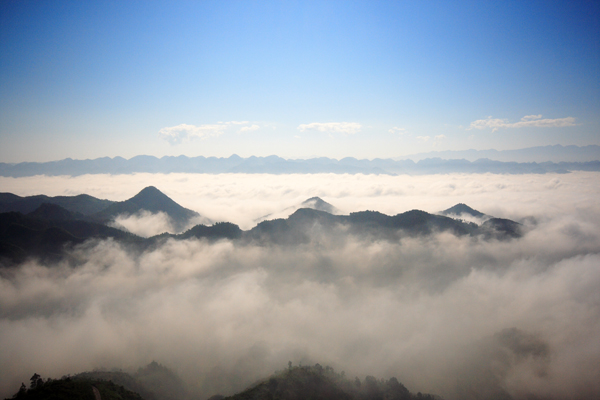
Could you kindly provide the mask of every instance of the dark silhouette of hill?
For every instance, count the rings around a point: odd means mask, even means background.
[[[103,400],[185,400],[190,398],[186,384],[170,369],[156,362],[152,362],[133,373],[128,373],[121,371],[96,371],[79,373],[73,376],[56,379],[43,380],[38,374],[34,374],[28,387],[23,385],[13,398],[20,399],[48,400],[79,399],[94,400],[94,387],[98,390]]]
[[[352,380],[347,379],[343,373],[338,374],[330,367],[323,367],[317,364],[311,367],[306,366],[291,367],[268,378],[235,395],[223,398],[229,400],[269,400],[273,399],[288,400],[302,400],[306,399],[323,400],[406,400],[417,399],[432,400],[437,397],[429,394],[413,394],[394,377],[387,380],[380,380],[368,375],[362,382],[358,377]],[[221,398],[217,394],[214,398]]]
[[[60,196],[52,197],[41,195],[22,197],[9,193],[0,193],[0,212],[8,212],[13,211],[27,214],[38,208],[41,204],[45,203],[58,205],[69,211],[82,214],[87,216],[99,212],[112,204],[112,201],[99,199],[89,195],[85,194],[74,196]]]
[[[56,260],[66,255],[65,250],[91,239],[103,239],[110,238],[133,249],[143,250],[162,243],[167,239],[183,240],[193,238],[213,241],[224,239],[263,245],[294,245],[310,243],[324,243],[343,240],[349,235],[360,240],[383,240],[398,242],[404,237],[425,236],[440,232],[447,232],[457,236],[480,236],[487,240],[509,240],[523,236],[523,225],[507,219],[491,218],[481,225],[418,210],[411,210],[391,217],[376,211],[365,211],[342,215],[334,215],[329,212],[310,208],[300,208],[287,218],[262,221],[249,231],[242,231],[237,225],[227,222],[217,223],[211,226],[197,225],[180,234],[165,233],[146,239],[95,221],[110,221],[109,216],[146,210],[153,212],[163,211],[183,224],[199,214],[180,206],[154,187],[148,187],[128,201],[114,203],[106,210],[91,217],[76,212],[72,212],[58,205],[43,203],[35,210],[26,215],[19,212],[0,213],[0,265],[12,265],[22,262],[28,257],[36,257],[45,260]],[[475,216],[484,215],[463,204],[458,204],[444,212],[457,211]],[[328,209],[330,205],[318,198],[308,199],[313,205]],[[3,196],[10,201],[10,196]]]
[[[104,400],[144,400],[139,394],[131,391],[111,381],[97,380],[81,377],[65,377],[58,379],[51,379],[43,380],[38,374],[34,374],[31,379],[31,383],[28,388],[23,384],[20,389],[11,399],[30,400],[92,400],[100,398]]]
[[[332,236],[342,232],[348,232],[359,237],[377,239],[397,240],[403,236],[427,235],[436,232],[444,232],[448,231],[456,235],[476,234],[478,229],[477,225],[456,220],[448,217],[426,213],[425,211],[413,210],[392,217],[375,211],[367,211],[352,213],[347,216],[340,216],[313,209],[304,208],[296,211],[287,219],[279,219],[260,222],[255,228],[247,232],[246,238],[257,241],[287,244],[308,243],[319,235],[323,236],[327,235]]]
[[[103,223],[107,223],[113,220],[120,215],[132,215],[137,214],[145,210],[154,213],[162,212],[169,216],[174,228],[178,231],[183,230],[189,223],[191,219],[201,217],[197,212],[182,207],[155,187],[151,186],[145,188],[133,197],[125,201],[119,202],[115,202],[103,210],[92,215],[92,218]]]
[[[101,239],[112,238],[122,243],[144,245],[143,240],[139,237],[121,230],[85,220],[76,219],[78,214],[71,213],[60,206],[47,204],[42,204],[38,209],[28,215],[16,212],[0,213],[0,264],[11,264],[21,262],[30,256],[52,260],[60,259],[64,254],[65,249],[84,242],[90,239]]]
[[[508,219],[496,218],[491,218],[482,224],[481,229],[482,233],[488,238],[503,239],[518,238],[522,236],[523,232],[523,226],[519,223]]]
[[[197,238],[220,239],[239,239],[242,235],[243,231],[238,227],[240,226],[227,222],[220,222],[211,226],[201,225],[197,225],[183,233],[178,235],[169,235],[179,239]]]
[[[49,220],[53,221],[68,220],[82,220],[86,219],[86,216],[80,213],[71,212],[64,208],[58,205],[49,203],[42,203],[37,209],[26,215],[36,218]]]
[[[470,207],[463,203],[460,203],[439,213],[446,216],[451,215],[455,215],[459,216],[464,214],[479,218],[483,218],[487,216],[486,215]]]

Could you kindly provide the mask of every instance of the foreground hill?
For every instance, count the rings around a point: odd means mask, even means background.
[[[13,399],[26,400],[144,400],[140,395],[110,381],[97,380],[80,377],[64,377],[56,380],[50,379],[44,381],[35,373],[29,388],[22,385],[20,390],[13,397]]]
[[[23,384],[12,399],[33,400],[161,400],[185,400],[199,398],[189,392],[184,382],[175,374],[167,368],[153,361],[133,374],[120,371],[103,371],[85,372],[69,377],[43,380],[38,374],[33,374],[29,388]],[[288,368],[258,382],[241,392],[228,397],[213,395],[210,400],[230,399],[235,400],[302,400],[306,399],[321,400],[432,400],[440,398],[431,394],[412,393],[394,377],[386,380],[367,375],[363,381],[357,377],[351,380],[346,378],[344,372],[338,374],[330,367],[322,367],[319,363],[312,366],[292,366],[290,361]]]
[[[242,392],[223,399],[232,400],[269,400],[273,399],[286,400],[301,400],[305,399],[326,400],[407,400],[415,399],[433,400],[435,396],[421,393],[413,394],[394,377],[387,380],[379,380],[372,376],[368,376],[362,381],[358,378],[351,380],[346,379],[343,373],[339,374],[329,367],[324,368],[318,364],[311,367],[290,367],[286,370],[276,374],[256,384]],[[221,398],[221,396],[212,396],[214,400]]]
[[[186,385],[174,372],[154,361],[143,368],[139,368],[136,372],[128,373],[121,371],[102,371],[85,372],[59,379],[51,379],[43,380],[37,373],[31,377],[29,388],[23,384],[13,398],[29,400],[51,400],[72,399],[99,400],[95,395],[96,391],[102,400],[185,400],[190,398]]]

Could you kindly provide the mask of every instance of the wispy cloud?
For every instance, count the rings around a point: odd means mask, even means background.
[[[542,114],[537,115],[529,115],[525,116],[518,122],[510,123],[505,119],[497,119],[490,116],[485,119],[482,119],[472,122],[467,130],[476,129],[484,129],[491,128],[493,133],[494,132],[501,128],[512,128],[535,127],[543,128],[552,127],[561,127],[576,126],[575,118],[571,117],[552,119],[542,119]]]
[[[415,138],[424,142],[426,142],[430,140],[430,136],[418,136]]]
[[[320,123],[314,122],[316,123],[303,124],[299,125],[297,129],[303,132],[309,130],[314,130],[322,132],[354,134],[360,131],[361,127],[362,127],[360,123],[352,122],[340,122]]]
[[[407,132],[405,128],[394,127],[390,129],[389,128],[388,132],[394,134],[392,133],[397,133],[401,135],[402,135]]]
[[[437,146],[440,145],[443,140],[447,138],[446,137],[444,134],[439,134],[441,135],[437,135],[434,137],[433,146]]]
[[[241,128],[239,132],[245,132],[258,130],[260,128],[259,125],[254,124],[250,126],[245,126]]]
[[[208,138],[220,136],[230,127],[242,125],[248,125],[251,123],[247,121],[234,121],[224,122],[220,121],[215,124],[206,124],[197,126],[186,124],[182,124],[175,126],[162,128],[159,132],[159,137],[167,141],[172,144],[177,144],[186,140],[199,139],[203,140]],[[239,132],[252,131],[260,128],[258,125],[252,125],[250,126],[244,126],[240,128]]]

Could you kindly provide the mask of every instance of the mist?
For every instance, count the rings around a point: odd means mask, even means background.
[[[0,271],[0,396],[9,397],[35,372],[45,377],[58,377],[96,368],[135,368],[155,360],[177,371],[195,395],[205,399],[216,393],[231,394],[287,365],[320,363],[362,378],[368,374],[383,378],[396,377],[412,391],[435,393],[448,399],[489,398],[507,394],[514,398],[578,399],[600,397],[600,215],[598,174],[581,172],[564,175],[438,175],[414,177],[347,175],[257,175],[145,174],[110,176],[0,178],[2,190],[21,195],[39,194],[58,195],[86,193],[111,200],[126,200],[147,185],[154,185],[178,203],[216,221],[231,221],[248,230],[259,217],[293,207],[312,196],[319,196],[345,213],[369,209],[392,215],[415,208],[434,213],[461,202],[489,215],[522,221],[527,232],[523,238],[503,241],[439,234],[423,237],[404,237],[398,242],[376,241],[340,231],[331,238],[320,235],[316,226],[312,242],[290,246],[242,244],[230,241],[168,240],[140,254],[109,240],[88,242],[73,249],[67,261],[44,265],[32,259],[16,268]],[[127,229],[148,234],[164,226],[141,214]]]

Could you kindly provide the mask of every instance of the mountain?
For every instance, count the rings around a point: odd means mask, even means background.
[[[17,177],[40,175],[56,176],[61,175],[79,176],[85,174],[129,174],[138,172],[155,173],[256,173],[279,174],[297,173],[302,174],[325,173],[348,174],[407,174],[416,175],[436,173],[505,173],[514,174],[533,173],[537,174],[550,173],[565,173],[578,170],[589,171],[600,171],[600,146],[593,145],[580,147],[556,145],[517,150],[498,151],[494,150],[477,150],[434,152],[402,157],[394,159],[359,159],[348,157],[339,160],[323,157],[304,159],[286,159],[273,155],[265,157],[252,156],[245,159],[234,154],[227,158],[205,157],[167,156],[160,158],[144,155],[136,156],[128,160],[121,157],[110,158],[106,157],[90,160],[75,160],[68,158],[63,160],[41,163],[28,162],[18,163],[0,163],[0,176]]]
[[[154,187],[147,187],[129,200],[113,203],[106,209],[90,216],[68,210],[56,204],[43,203],[35,210],[25,215],[19,212],[0,213],[0,264],[7,266],[19,263],[31,256],[49,260],[57,260],[67,254],[65,250],[91,239],[104,239],[109,238],[141,251],[169,239],[182,240],[193,238],[215,241],[224,239],[263,245],[283,245],[290,246],[309,243],[327,243],[343,241],[348,236],[361,240],[383,240],[397,242],[406,237],[424,236],[439,232],[446,232],[458,236],[479,236],[486,240],[508,240],[520,238],[524,233],[523,225],[510,220],[490,217],[461,203],[441,212],[448,215],[435,215],[417,209],[391,216],[375,211],[364,211],[343,215],[335,215],[330,211],[338,211],[332,205],[315,196],[301,203],[315,208],[299,208],[286,218],[279,218],[262,221],[249,231],[243,231],[234,223],[222,222],[210,226],[199,224],[179,234],[165,233],[146,239],[107,225],[118,215],[130,215],[146,210],[153,213],[164,212],[181,227],[189,224],[190,218],[196,218],[200,215],[182,207]],[[481,218],[482,215],[488,219],[481,225],[462,219],[450,218],[457,215]],[[11,195],[0,196],[12,202]]]
[[[9,193],[0,193],[0,212],[20,212],[26,214],[32,212],[44,203],[57,205],[71,212],[78,213],[88,216],[101,211],[115,202],[99,199],[86,194],[74,196],[60,196],[52,197],[41,195],[22,197]]]
[[[140,400],[144,400],[140,395],[110,381],[87,379],[80,377],[64,377],[60,379],[49,379],[44,381],[38,374],[34,374],[29,389],[23,384],[18,392],[14,395],[12,399],[28,400],[80,400],[101,399]]]
[[[308,199],[301,203],[301,208],[309,208],[330,213],[331,214],[337,214],[338,210],[332,205],[326,202],[318,197],[313,197]]]
[[[89,239],[102,239],[111,238],[123,243],[143,245],[144,243],[142,239],[127,232],[98,223],[76,218],[81,215],[73,213],[59,206],[50,204],[42,204],[38,209],[27,215],[17,212],[0,213],[0,265],[12,265],[23,261],[28,257],[37,257],[42,259],[57,260],[65,256],[65,250],[74,245],[80,244]]]
[[[23,384],[18,392],[14,395],[12,399],[35,400],[60,400],[64,399],[85,400],[95,399],[112,400],[185,400],[190,398],[186,385],[174,372],[153,360],[151,363],[133,373],[128,373],[121,371],[110,371],[98,370],[80,373],[73,376],[44,380],[38,374],[34,374],[31,379],[31,383],[28,388]],[[98,393],[100,397],[94,395]]]
[[[278,212],[265,215],[255,220],[256,223],[269,219],[286,218],[299,209],[306,208],[327,212],[331,214],[337,214],[340,212],[337,208],[318,197],[312,197],[295,206],[288,207]]]
[[[27,215],[34,218],[44,219],[53,221],[68,220],[82,220],[86,219],[86,216],[80,213],[70,211],[56,204],[48,203],[42,203],[38,208]]]
[[[405,156],[397,159],[409,159],[415,161],[430,158],[457,159],[465,159],[469,161],[474,161],[485,158],[492,160],[504,162],[552,162],[556,163],[565,162],[586,162],[600,160],[600,146],[596,145],[581,146],[568,145],[570,146],[552,145],[547,146],[540,146],[521,149],[509,150],[474,150],[474,149],[459,151],[439,151],[415,154]]]
[[[103,210],[91,216],[93,219],[102,223],[108,223],[113,220],[118,216],[122,215],[126,216],[138,214],[145,210],[154,213],[163,212],[169,217],[173,226],[176,231],[180,231],[186,228],[192,219],[197,219],[201,218],[200,214],[194,211],[185,208],[181,206],[153,186],[150,186],[145,188],[133,197],[125,201],[119,202],[115,202]]]
[[[452,207],[438,213],[445,216],[455,216],[459,217],[465,215],[477,218],[485,218],[486,215],[462,203],[459,203]]]
[[[121,371],[98,371],[78,373],[72,376],[64,376],[59,379],[44,379],[36,373],[31,378],[29,388],[24,383],[12,399],[31,400],[88,400],[92,399],[115,400],[183,400],[199,398],[188,391],[186,385],[177,375],[167,368],[153,361],[145,367],[139,369],[134,374]],[[325,400],[438,400],[440,397],[430,394],[412,393],[394,377],[386,380],[367,375],[363,380],[358,378],[348,379],[344,372],[338,373],[328,366],[322,367],[319,363],[312,366],[292,366],[290,361],[287,368],[257,382],[245,390],[231,396],[213,395],[209,400],[229,399],[234,400],[300,400],[304,399]]]
[[[415,236],[447,231],[459,236],[478,233],[478,228],[475,224],[459,221],[448,217],[431,214],[418,210],[413,210],[394,216],[390,216],[374,211],[367,211],[352,213],[346,216],[340,215],[333,215],[327,212],[306,208],[300,208],[286,219],[279,219],[264,221],[246,233],[244,238],[256,241],[292,245],[311,241],[336,237],[346,233],[361,238],[376,240],[380,239],[396,241],[403,236]]]

